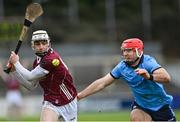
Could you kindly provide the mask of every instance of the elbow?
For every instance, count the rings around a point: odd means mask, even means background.
[[[28,91],[33,91],[33,88],[25,87]]]
[[[21,84],[29,91],[33,91],[37,86],[37,84],[30,83],[32,84]]]
[[[23,85],[24,87],[25,88],[29,91],[33,91],[35,88],[36,87],[28,86]]]

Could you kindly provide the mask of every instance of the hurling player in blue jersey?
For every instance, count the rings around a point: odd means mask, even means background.
[[[120,61],[112,70],[112,71],[105,76],[101,78],[96,80],[86,88],[82,91],[78,93],[78,98],[79,100],[97,92],[101,90],[107,86],[113,83],[113,81],[122,77],[127,83],[131,89],[134,96],[134,101],[132,105],[132,110],[130,116],[131,121],[176,121],[176,118],[174,113],[170,106],[172,101],[172,96],[167,94],[164,89],[162,84],[160,83],[169,83],[171,80],[170,76],[166,70],[159,64],[158,64],[154,58],[148,55],[143,54],[143,47],[144,49],[143,43],[140,39],[136,38],[132,38],[124,41],[123,42],[121,46],[122,55],[124,59],[124,60]]]

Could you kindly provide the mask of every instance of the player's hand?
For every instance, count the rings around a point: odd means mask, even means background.
[[[14,51],[12,51],[10,56],[9,59],[9,63],[11,64],[15,64],[18,60],[19,62],[19,56],[17,54],[16,55]]]
[[[148,70],[137,68],[135,71],[135,72],[145,78],[145,79],[149,79],[150,78],[150,74],[146,71]]]
[[[7,68],[11,68],[10,72],[14,72],[15,70],[15,68],[13,64],[9,62],[8,62],[6,66]]]
[[[78,101],[81,99],[80,96],[81,93],[78,93],[77,98]]]

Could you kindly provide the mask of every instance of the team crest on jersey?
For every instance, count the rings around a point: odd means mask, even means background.
[[[59,66],[60,62],[59,59],[53,59],[52,62],[53,66]]]

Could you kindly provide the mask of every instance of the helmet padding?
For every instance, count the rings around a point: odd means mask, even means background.
[[[43,40],[50,40],[48,35],[46,31],[42,30],[38,30],[38,31],[33,32],[32,39],[32,41]]]

